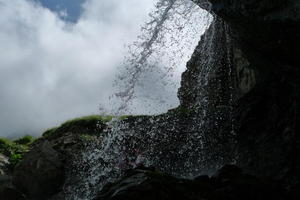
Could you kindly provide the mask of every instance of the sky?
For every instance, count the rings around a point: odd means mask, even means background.
[[[135,41],[140,32],[140,28],[148,18],[148,14],[153,8],[155,0],[10,0],[0,0],[0,113],[0,136],[13,137],[29,134],[40,135],[45,130],[73,118],[93,114],[99,114],[99,105],[111,106],[109,98],[114,89],[113,84],[116,75],[122,66],[126,52],[125,46]],[[185,70],[183,64],[170,81],[175,83],[163,87],[159,84],[158,73],[151,72],[145,80],[148,85],[143,93],[159,96],[163,95],[163,100],[152,100],[145,105],[143,101],[147,96],[136,101],[136,114],[150,114],[163,112],[178,105],[178,101],[176,92],[180,82],[180,73]]]
[[[82,5],[84,4],[86,0],[35,0],[40,3],[41,3],[44,7],[49,9],[54,12],[58,13],[62,19],[75,23],[79,18],[81,14],[83,11]]]

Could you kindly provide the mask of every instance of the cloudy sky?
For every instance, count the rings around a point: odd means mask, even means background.
[[[153,8],[155,0],[12,0],[0,0],[0,111],[0,136],[12,137],[27,134],[40,135],[44,129],[55,126],[68,119],[80,116],[99,113],[99,104],[109,105],[109,98],[113,90],[112,84],[117,72],[122,65],[126,51],[124,46],[135,41],[140,32],[140,27],[148,18],[148,14]],[[148,88],[151,93],[165,94],[164,100],[155,112],[163,112],[172,107],[178,105],[176,92],[180,79],[180,73],[185,69],[183,64],[171,81],[175,82],[166,88],[153,84]],[[150,107],[143,106],[143,102],[139,100],[137,113],[147,113],[156,107],[157,102],[153,101]]]

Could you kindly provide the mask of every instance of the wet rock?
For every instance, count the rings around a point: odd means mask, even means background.
[[[210,12],[214,13],[223,19],[228,23],[237,31],[241,41],[238,43],[245,45],[250,46],[258,52],[260,52],[271,60],[276,60],[282,63],[299,67],[300,59],[298,55],[300,43],[300,8],[299,0],[288,1],[286,0],[250,0],[209,0],[212,4]],[[201,0],[193,0],[207,10],[209,8],[202,6],[204,5]]]
[[[287,187],[293,188],[299,185],[300,174],[299,146],[300,142],[299,131],[300,90],[299,73],[300,60],[298,55],[300,51],[300,0],[290,1],[280,0],[276,1],[266,0],[209,0],[211,6],[206,8],[201,0],[193,0],[199,5],[214,14],[216,28],[211,27],[202,38],[182,78],[182,85],[178,95],[183,106],[192,107],[197,104],[197,96],[201,95],[202,91],[198,89],[199,84],[194,77],[199,77],[204,69],[208,67],[220,69],[225,66],[232,71],[232,79],[224,79],[217,76],[213,77],[220,80],[224,84],[212,86],[207,95],[219,99],[226,99],[228,94],[219,91],[231,92],[232,101],[229,105],[230,109],[222,111],[220,116],[226,120],[220,122],[216,116],[208,119],[212,121],[206,134],[208,142],[217,147],[221,146],[216,157],[222,156],[222,152],[228,152],[225,139],[232,137],[236,141],[229,146],[235,146],[235,152],[231,152],[232,158],[241,167],[249,173],[283,180]],[[222,61],[220,62],[207,63],[205,47],[212,47],[217,50],[218,54],[210,53],[212,60]],[[220,114],[218,104],[208,107],[208,112]],[[214,97],[214,88],[218,89]],[[226,90],[231,86],[233,90]],[[219,46],[223,48],[214,48]]]
[[[281,186],[280,184],[276,184],[272,181],[264,180],[245,174],[237,167],[228,165],[223,168],[211,178],[204,176],[198,177],[193,180],[189,180],[177,178],[171,176],[154,170],[145,169],[135,169],[127,172],[125,176],[117,182],[106,185],[95,200],[112,200],[139,199],[154,200],[158,199],[163,200],[179,199],[190,200],[201,200],[205,199],[210,200],[261,200],[266,199],[283,200],[288,198],[285,190]]]
[[[93,134],[97,134],[103,130],[104,122],[98,120],[101,118],[97,116],[88,116],[90,117],[81,118],[69,121],[65,123],[61,126],[47,131],[44,137],[40,138],[33,143],[29,152],[25,154],[20,163],[15,167],[13,175],[14,179],[14,185],[24,193],[31,200],[40,200],[52,198],[53,199],[64,199],[63,188],[63,184],[65,184],[66,173],[72,169],[72,164],[76,159],[77,155],[88,141],[93,139]]]
[[[7,173],[9,168],[10,162],[9,163],[9,158],[8,158],[4,155],[0,153],[0,175],[3,175]]]
[[[134,200],[143,199],[147,200],[162,199],[160,200],[169,199],[190,199],[191,195],[193,197],[192,190],[185,186],[186,180],[177,179],[171,176],[162,173],[157,171],[145,169],[137,169],[128,171],[124,178],[117,182],[106,185],[96,199],[99,200],[119,199],[117,200],[128,199]]]
[[[284,179],[289,184],[298,184],[300,179],[300,161],[299,157],[300,153],[299,145],[300,143],[299,132],[300,116],[299,114],[300,108],[299,104],[300,100],[300,80],[299,82],[300,71],[296,69],[290,69],[286,70],[282,70],[273,76],[270,80],[260,84],[244,97],[239,100],[236,107],[236,128],[237,136],[238,164],[249,172],[262,176],[275,177],[279,179]]]
[[[25,196],[13,186],[12,179],[12,177],[7,175],[0,175],[0,199],[7,200],[25,200]]]
[[[242,172],[242,170],[238,167],[235,165],[226,165],[224,166],[215,173],[212,177],[220,180],[225,179],[230,179],[234,178],[238,176],[241,176]]]
[[[14,181],[18,188],[19,188],[32,199],[44,199],[48,197],[57,192],[60,187],[62,183],[64,174],[63,171],[63,161],[61,157],[60,153],[53,149],[53,147],[49,141],[44,141],[39,144],[27,154],[25,156],[16,168],[14,174],[15,179]]]

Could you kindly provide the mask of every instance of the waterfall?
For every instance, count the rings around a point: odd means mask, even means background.
[[[223,21],[215,17],[209,28],[202,37],[200,42],[187,66],[187,71],[183,74],[181,87],[178,94],[181,102],[181,106],[164,114],[149,116],[138,116],[116,117],[107,124],[107,128],[92,142],[87,142],[85,150],[77,155],[72,167],[66,175],[67,180],[63,188],[68,200],[90,200],[96,197],[99,190],[106,184],[119,178],[126,169],[132,168],[141,163],[147,166],[153,166],[162,171],[180,177],[191,177],[205,173],[210,169],[214,169],[230,160],[231,149],[226,148],[230,145],[219,145],[232,142],[227,133],[220,133],[221,129],[226,130],[229,123],[230,134],[232,128],[231,115],[233,98],[232,93],[232,79],[233,73],[232,68],[230,31]],[[135,82],[138,74],[143,72],[144,65],[139,62],[137,67],[133,67],[136,72],[129,79],[129,92],[125,94],[125,104],[121,104],[121,110],[125,109],[135,87]]]

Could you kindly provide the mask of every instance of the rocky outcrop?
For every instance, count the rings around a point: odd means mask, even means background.
[[[0,199],[7,200],[25,200],[25,196],[13,185],[13,180],[11,176],[7,175],[0,175]]]
[[[57,128],[52,129],[45,132],[44,136],[33,143],[30,150],[15,168],[13,174],[13,183],[26,197],[26,199],[35,200],[49,199],[51,197],[60,193],[63,189],[63,185],[65,184],[66,174],[71,167],[78,154],[83,148],[88,140],[92,140],[97,134],[100,134],[105,127],[105,121],[107,120],[98,116],[90,116],[92,117],[81,118],[69,121]]]
[[[0,175],[3,175],[7,173],[9,169],[10,161],[9,163],[9,158],[8,158],[4,155],[0,153]]]
[[[221,134],[212,136],[217,138],[231,136],[233,130],[236,144],[233,158],[242,168],[253,174],[272,177],[284,180],[289,187],[298,187],[300,178],[299,171],[300,167],[299,154],[299,129],[300,117],[299,113],[300,107],[299,99],[300,93],[299,71],[300,61],[298,55],[300,51],[300,2],[296,0],[280,0],[276,1],[264,0],[252,0],[248,1],[234,0],[209,0],[211,7],[199,0],[193,0],[200,6],[214,14],[215,22],[206,33],[195,52],[182,79],[182,87],[179,93],[182,105],[190,107],[197,103],[194,97],[201,94],[201,90],[197,89],[199,83],[195,81],[195,77],[199,77],[202,71],[208,67],[221,69],[225,66],[232,71],[231,78],[224,81],[223,77],[214,76],[213,79],[220,80],[224,91],[231,85],[232,99],[230,111],[223,110],[221,117],[225,113],[232,113],[224,116],[229,116],[218,129]],[[219,60],[211,65],[207,63],[207,57],[204,51],[213,46],[217,53],[209,53],[213,60]],[[226,99],[228,93],[216,92],[218,99]],[[212,113],[217,110],[213,106],[207,111]],[[216,88],[219,92],[219,87],[211,85],[212,89]],[[207,130],[215,130],[214,126]],[[214,92],[207,92],[213,96]],[[218,121],[213,118],[214,123]]]
[[[37,147],[30,151],[16,168],[14,173],[15,179],[15,184],[31,198],[34,199],[38,199],[42,196],[48,197],[58,192],[63,181],[64,174],[63,167],[63,159],[61,154],[54,149],[52,144],[48,141],[44,141],[37,145]]]
[[[289,184],[296,185],[300,183],[300,151],[299,147],[300,141],[299,130],[300,117],[299,113],[300,109],[300,80],[299,82],[300,72],[298,69],[287,67],[273,74],[272,78],[256,87],[244,97],[237,102],[236,119],[237,144],[238,156],[238,164],[249,172],[261,175],[283,179]]]
[[[145,168],[139,168],[127,171],[125,176],[117,182],[106,185],[95,200],[125,200],[129,199],[134,200],[142,199],[147,200],[171,200],[175,199],[196,200],[200,200],[204,199],[211,200],[242,200],[265,199],[284,200],[289,199],[289,194],[281,186],[279,182],[275,182],[271,180],[261,179],[245,174],[238,167],[228,165],[219,170],[216,174],[211,177],[207,176],[199,176],[192,180],[182,179],[176,178],[153,169]]]
[[[241,39],[240,44],[246,46],[250,47],[261,53],[265,57],[269,60],[274,62],[278,62],[292,66],[299,67],[300,59],[298,55],[300,43],[300,0],[275,0],[277,1],[269,0],[207,0],[212,4],[209,11],[214,13],[226,21],[233,28],[237,31],[239,36]],[[208,9],[204,7],[203,0],[192,0],[203,8]]]

